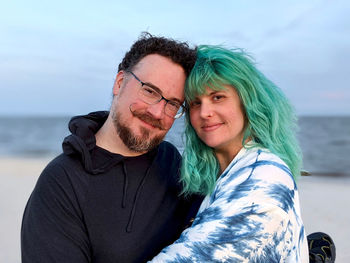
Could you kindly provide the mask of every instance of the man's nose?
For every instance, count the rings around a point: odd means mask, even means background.
[[[161,99],[158,103],[154,104],[148,106],[147,111],[148,112],[155,118],[157,119],[161,119],[163,118],[165,113],[164,112],[166,103],[168,103],[163,99]]]

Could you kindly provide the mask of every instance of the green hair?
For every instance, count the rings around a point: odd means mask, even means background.
[[[249,55],[240,49],[228,49],[218,46],[200,45],[197,50],[197,60],[186,82],[185,95],[187,105],[198,96],[206,93],[206,88],[217,90],[224,89],[223,85],[230,85],[237,91],[244,109],[246,123],[242,145],[247,148],[249,147],[243,143],[250,139],[254,142],[252,147],[259,146],[267,149],[278,156],[287,164],[295,179],[300,175],[301,163],[301,151],[295,134],[297,127],[297,119],[293,108],[288,100],[279,88],[269,80],[256,68]],[[185,133],[185,147],[181,171],[181,180],[184,186],[183,192],[187,194],[194,193],[209,194],[214,190],[220,167],[213,149],[200,140],[190,122],[188,111],[185,120],[186,124]]]

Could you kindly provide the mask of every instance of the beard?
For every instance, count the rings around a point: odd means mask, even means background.
[[[129,150],[136,152],[142,153],[143,152],[147,152],[153,149],[159,145],[163,140],[166,134],[163,134],[150,138],[150,131],[144,127],[140,127],[140,135],[136,135],[132,129],[128,127],[127,121],[122,121],[121,114],[117,111],[113,111],[112,115],[113,123],[120,138]],[[165,130],[159,121],[155,119],[148,115],[138,111],[130,111],[133,116],[138,118],[160,129],[161,130]]]

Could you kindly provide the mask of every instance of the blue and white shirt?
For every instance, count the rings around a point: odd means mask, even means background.
[[[175,243],[163,249],[151,262],[266,262],[270,263],[279,262],[309,262],[307,241],[302,220],[300,214],[299,197],[296,184],[289,169],[281,159],[267,150],[255,148],[249,149],[242,148],[219,178],[212,194],[205,198],[191,227],[185,230]]]

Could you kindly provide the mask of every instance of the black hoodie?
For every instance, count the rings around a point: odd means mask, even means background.
[[[88,115],[75,117],[70,121],[69,128],[72,134],[63,141],[63,153],[51,162],[43,171],[28,202],[24,213],[22,225],[22,262],[53,262],[72,263],[144,262],[157,255],[161,249],[174,241],[196,213],[200,202],[199,198],[184,199],[178,195],[181,191],[178,175],[181,157],[175,147],[164,141],[155,149],[143,155],[135,157],[127,157],[111,153],[97,146],[94,135],[107,119],[108,112],[96,112]]]

